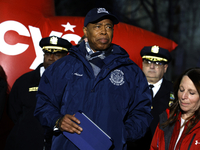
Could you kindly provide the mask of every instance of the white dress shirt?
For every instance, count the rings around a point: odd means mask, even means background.
[[[161,79],[156,83],[151,85],[154,85],[153,89],[152,87],[153,92],[153,96],[154,98],[160,88],[161,85],[163,81],[163,78]],[[150,83],[147,84],[150,85]]]

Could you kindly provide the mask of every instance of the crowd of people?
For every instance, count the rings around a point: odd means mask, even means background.
[[[170,52],[163,48],[156,45],[146,46],[142,49],[140,53],[142,60],[142,69],[139,68],[137,64],[130,59],[128,53],[120,46],[112,43],[114,26],[120,22],[116,17],[104,8],[93,8],[87,14],[84,21],[83,30],[84,35],[78,44],[74,46],[67,40],[56,36],[42,38],[39,44],[44,53],[44,61],[34,70],[24,74],[16,80],[9,94],[7,79],[0,74],[0,89],[1,99],[0,118],[8,98],[8,115],[14,123],[14,125],[6,141],[5,150],[72,150],[85,149],[90,143],[85,138],[85,142],[77,145],[65,136],[64,131],[73,135],[92,134],[82,126],[81,121],[77,118],[75,114],[81,111],[110,138],[111,144],[110,150],[185,150],[187,149],[196,150],[200,149],[200,132],[199,128],[200,112],[200,68],[191,68],[185,71],[174,83],[165,79],[164,75],[167,71],[168,65],[172,59]]]

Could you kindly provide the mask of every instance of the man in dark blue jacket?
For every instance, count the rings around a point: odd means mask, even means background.
[[[113,145],[111,149],[119,150],[123,150],[127,149],[127,142],[136,140],[144,135],[151,122],[152,118],[150,111],[151,101],[151,96],[148,87],[147,81],[142,71],[134,62],[130,60],[129,56],[126,51],[119,46],[112,43],[114,24],[118,24],[118,19],[104,8],[94,8],[88,12],[85,18],[83,30],[84,34],[88,41],[89,42],[82,41],[79,46],[73,46],[69,51],[69,55],[55,62],[54,64],[47,68],[41,79],[37,96],[37,103],[34,115],[40,120],[42,125],[57,129],[58,129],[57,134],[53,137],[52,144],[52,150],[78,150],[78,148],[62,134],[63,130],[75,134],[81,134],[85,129],[80,127],[81,122],[74,115],[77,111],[81,110],[97,125],[113,139]]]

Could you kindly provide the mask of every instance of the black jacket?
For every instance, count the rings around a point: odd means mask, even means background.
[[[169,102],[171,101],[170,96],[171,92],[173,95],[173,86],[172,82],[167,80],[164,78],[163,77],[163,81],[160,88],[152,100],[152,106],[151,113],[153,117],[153,119],[148,130],[147,131],[144,137],[133,143],[129,143],[128,150],[130,149],[139,150],[149,150],[152,138],[156,128],[159,121],[159,115],[166,110],[169,106]]]
[[[152,134],[152,137],[154,133],[156,128],[159,121],[159,115],[166,110],[169,106],[170,98],[170,94],[173,93],[173,86],[172,82],[167,80],[164,78],[163,77],[163,81],[160,88],[155,96],[152,100],[152,107],[153,107],[151,111],[151,113],[154,119],[153,120],[150,126]]]
[[[43,65],[44,64],[40,64],[36,69],[30,72],[24,74],[16,80],[11,90],[9,97],[9,104],[8,109],[9,115],[11,119],[14,123],[15,124],[9,135],[7,139],[5,150],[42,150],[44,145],[44,129],[41,125],[39,121],[35,118],[33,114],[35,109],[36,101],[36,96],[37,90],[40,80],[40,69]]]
[[[1,120],[3,113],[6,101],[6,95],[7,89],[7,85],[6,81],[2,78],[0,76],[0,120]]]

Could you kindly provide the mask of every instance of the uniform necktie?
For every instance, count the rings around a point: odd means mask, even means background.
[[[153,92],[152,88],[155,86],[151,84],[150,83],[149,88],[151,92],[152,97],[153,99]]]

